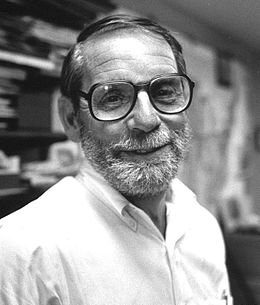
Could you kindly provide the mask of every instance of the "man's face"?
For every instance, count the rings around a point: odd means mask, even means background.
[[[124,195],[130,197],[150,197],[166,190],[170,181],[176,174],[179,163],[187,146],[189,135],[189,130],[185,113],[170,115],[162,114],[154,109],[149,99],[147,92],[141,90],[138,94],[135,106],[128,116],[118,121],[104,122],[94,119],[87,108],[81,108],[79,115],[81,127],[81,142],[86,157],[97,171],[102,174],[111,185]],[[166,41],[155,35],[138,31],[122,30],[112,34],[106,34],[91,40],[85,48],[85,53],[87,64],[82,90],[88,92],[92,85],[101,82],[120,80],[129,81],[135,84],[146,82],[159,75],[177,72],[177,65],[172,51]]]

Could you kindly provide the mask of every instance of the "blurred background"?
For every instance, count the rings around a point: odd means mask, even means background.
[[[59,95],[59,78],[62,60],[84,25],[108,14],[125,13],[148,17],[168,28],[182,44],[187,66],[188,74],[196,84],[193,102],[189,110],[189,116],[193,130],[193,141],[192,148],[181,169],[179,177],[197,194],[200,203],[213,213],[218,219],[222,227],[227,247],[227,258],[235,304],[244,304],[253,305],[260,304],[260,118],[260,2],[256,0],[217,0],[159,0],[99,0],[1,0],[0,7],[0,218],[20,208],[38,196],[62,177],[76,174],[81,160],[81,152],[78,146],[68,141],[60,124],[57,112],[57,99]]]

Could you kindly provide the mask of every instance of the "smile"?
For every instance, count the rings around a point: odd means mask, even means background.
[[[140,149],[124,151],[121,151],[120,156],[125,159],[129,159],[146,160],[158,158],[160,158],[161,154],[169,148],[169,146],[168,144],[163,146],[146,149]]]
[[[158,147],[154,148],[146,149],[141,149],[130,151],[130,152],[138,154],[148,154],[156,151],[162,148],[163,147]]]

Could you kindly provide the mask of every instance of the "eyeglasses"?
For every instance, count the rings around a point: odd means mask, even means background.
[[[87,101],[90,113],[96,119],[100,121],[112,121],[122,119],[130,113],[134,107],[137,99],[138,92],[142,90],[146,91],[154,108],[160,113],[165,114],[176,114],[185,111],[190,105],[192,98],[194,83],[189,77],[183,74],[172,73],[155,77],[148,82],[137,85],[126,81],[116,81],[94,84],[90,89],[88,93],[81,91],[79,93],[79,97],[82,98],[80,105],[84,109],[84,103]]]

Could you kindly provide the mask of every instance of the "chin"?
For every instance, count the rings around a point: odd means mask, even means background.
[[[177,163],[172,160],[174,159],[169,159],[158,163],[158,159],[156,162],[134,162],[118,161],[113,163],[108,166],[106,170],[102,174],[109,183],[117,190],[122,194],[127,197],[137,197],[141,198],[148,197],[152,197],[164,192],[167,191],[169,185],[172,179],[176,176],[178,167]]]
[[[120,143],[109,144],[105,144],[97,139],[83,126],[81,130],[81,140],[82,148],[86,157],[95,169],[117,190],[126,197],[148,197],[155,196],[167,190],[172,179],[176,177],[179,165],[183,158],[188,145],[189,135],[188,129],[178,132],[171,132],[167,129],[162,129],[151,135],[144,140],[136,139],[122,139]],[[143,152],[121,154],[117,152],[119,151],[141,148],[149,147],[164,147],[164,148],[144,154]]]
[[[143,199],[155,197],[161,194],[166,192],[169,186],[169,184],[164,184],[166,185],[160,186],[157,185],[152,188],[144,188],[144,189],[137,187],[137,188],[133,186],[131,189],[122,187],[120,187],[117,189],[121,194],[127,198],[134,198]]]

